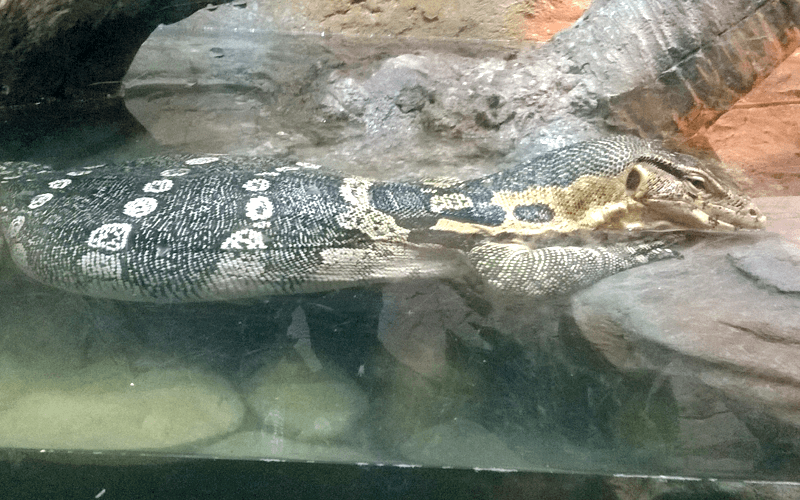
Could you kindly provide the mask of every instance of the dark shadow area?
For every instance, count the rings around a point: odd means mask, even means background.
[[[136,151],[140,148],[152,151],[155,142],[148,132],[128,111],[122,98],[116,98],[82,101],[53,101],[27,105],[0,108],[0,159],[4,161],[27,161],[50,164],[63,168],[88,162],[95,158],[100,158],[104,161],[125,155],[136,156]]]

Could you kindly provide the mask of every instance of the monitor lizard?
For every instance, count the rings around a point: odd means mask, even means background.
[[[282,158],[235,157],[223,155],[163,156],[87,167],[68,171],[26,162],[0,162],[0,232],[17,267],[36,280],[71,292],[118,300],[161,302],[213,301],[322,291],[402,279],[440,278],[470,271],[499,292],[536,297],[566,293],[628,268],[677,254],[659,239],[595,247],[573,246],[535,247],[536,236],[599,230],[630,232],[649,229],[735,230],[763,228],[765,217],[721,172],[697,158],[668,151],[649,141],[623,136],[574,144],[529,159],[507,170],[467,181],[384,182],[343,175],[313,164]]]

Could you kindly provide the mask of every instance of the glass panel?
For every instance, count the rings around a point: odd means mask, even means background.
[[[28,278],[11,260],[37,266],[22,247],[7,245],[0,272],[0,448],[55,451],[55,455],[101,451],[111,462],[135,455],[146,461],[167,457],[278,460],[569,473],[797,480],[800,414],[797,322],[797,255],[796,200],[787,197],[757,200],[784,238],[747,232],[715,238],[696,232],[674,243],[683,256],[635,246],[627,231],[568,236],[567,245],[627,245],[660,262],[615,275],[577,294],[533,298],[501,293],[475,280],[464,250],[486,234],[432,238],[391,220],[392,229],[410,237],[401,248],[376,246],[363,253],[303,254],[304,237],[352,238],[350,223],[385,236],[386,212],[373,211],[377,186],[401,194],[400,183],[461,223],[471,222],[460,182],[516,166],[526,154],[510,139],[476,130],[441,131],[436,117],[418,111],[445,95],[431,92],[421,83],[428,64],[445,66],[462,57],[482,59],[487,68],[516,58],[517,47],[504,43],[317,36],[258,31],[208,30],[178,25],[159,29],[143,46],[126,77],[124,106],[150,135],[98,154],[68,159],[46,193],[20,192],[35,204],[50,202],[46,196],[108,162],[178,153],[187,172],[146,162],[130,174],[144,194],[124,206],[131,221],[161,209],[157,198],[190,170],[205,176],[210,186],[238,181],[251,201],[239,208],[259,229],[238,228],[222,246],[233,252],[272,244],[286,275],[266,293],[232,293],[269,269],[237,253],[224,280],[205,268],[194,271],[227,292],[202,296],[189,283],[160,281],[154,295],[113,286],[79,295],[82,274],[119,281],[130,264],[111,257],[115,243],[135,245],[129,223],[99,216],[85,224],[86,253],[76,257],[82,271],[75,280],[51,276],[55,288]],[[323,172],[328,167],[343,173],[280,199],[293,205],[291,214],[263,195],[286,171]],[[796,159],[782,153],[786,166],[752,190],[759,195],[794,194]],[[431,120],[422,138],[399,129],[383,129],[367,142],[364,133],[385,126],[370,120],[379,108],[411,121]],[[237,156],[278,158],[274,178],[248,164],[235,176],[217,168],[219,159]],[[309,216],[330,190],[365,213]],[[488,93],[486,114],[473,121],[492,131],[510,119],[498,95]],[[295,272],[314,258],[325,264],[321,286],[301,288]],[[708,138],[723,158],[740,142],[721,120]],[[176,247],[204,251],[190,230],[154,249],[169,262]],[[302,214],[284,243],[265,239],[279,215]],[[498,240],[535,246],[555,242],[552,236],[502,234]],[[224,208],[226,198],[205,205],[186,198],[185,218]],[[385,102],[360,99],[358,92],[369,85],[386,87]],[[530,204],[517,218],[549,217],[546,205]],[[93,193],[111,196],[132,187],[111,182]],[[354,260],[378,278],[359,282]],[[5,232],[28,230],[24,219],[14,220]],[[480,79],[476,66],[468,76],[453,70],[453,78]],[[194,292],[203,301],[180,300]]]

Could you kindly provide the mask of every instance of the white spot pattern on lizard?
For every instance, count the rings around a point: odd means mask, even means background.
[[[11,239],[15,239],[24,225],[25,221],[25,217],[20,215],[14,218],[9,225],[8,236]]]
[[[60,179],[51,182],[47,185],[52,189],[62,189],[68,186],[72,183],[72,179]]]
[[[174,182],[170,179],[159,179],[146,183],[142,189],[142,191],[149,193],[159,193],[166,192],[172,189]]]
[[[252,179],[243,184],[243,189],[253,192],[259,192],[266,191],[270,186],[270,182],[265,179]]]
[[[148,215],[154,211],[158,207],[158,202],[156,199],[147,197],[141,197],[128,202],[124,205],[123,212],[126,215],[137,218]]]
[[[184,164],[191,165],[203,165],[219,161],[219,157],[201,157],[197,158],[187,159]]]
[[[161,172],[161,177],[180,177],[185,175],[189,173],[191,169],[185,168],[175,168],[173,169],[167,169]]]
[[[87,241],[87,245],[92,248],[100,249],[112,252],[122,250],[127,244],[127,240],[129,235],[132,230],[132,225],[125,223],[111,223],[100,226],[92,231]]]
[[[261,221],[269,219],[273,214],[273,205],[269,198],[262,196],[257,196],[250,199],[247,203],[245,209],[246,215],[250,220],[257,221]]]
[[[221,247],[224,250],[246,250],[267,249],[263,239],[263,235],[259,232],[252,229],[243,229],[232,233],[222,244]]]
[[[28,208],[32,209],[36,209],[41,207],[53,198],[54,195],[51,193],[43,193],[45,194],[40,194],[33,197],[29,203]]]

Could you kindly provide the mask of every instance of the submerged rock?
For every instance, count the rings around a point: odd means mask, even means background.
[[[45,365],[25,366],[7,355],[0,356],[0,447],[106,450],[135,450],[173,447],[219,436],[234,430],[241,424],[244,414],[244,406],[240,398],[221,378],[192,369],[153,369],[143,373],[131,373],[125,365],[109,361],[96,363],[80,370],[59,370],[55,373]]]
[[[400,451],[406,459],[427,466],[442,466],[476,468],[529,469],[531,465],[512,450],[497,436],[491,433],[482,426],[468,419],[455,418],[450,421],[424,430],[412,436],[400,446]]]
[[[283,359],[274,366],[261,371],[251,379],[252,388],[247,397],[248,403],[260,418],[265,429],[277,439],[285,438],[316,442],[340,441],[350,436],[358,420],[366,411],[368,405],[366,396],[352,380],[328,368],[315,370],[300,360]]]
[[[218,442],[199,450],[201,453],[223,458],[241,458],[245,457],[322,462],[356,463],[376,462],[378,458],[367,449],[342,445],[310,443],[295,440],[262,431],[248,431],[234,434]]]
[[[793,436],[800,425],[800,297],[797,293],[797,276],[800,271],[800,251],[773,235],[750,234],[725,236],[706,240],[685,251],[685,259],[660,262],[618,274],[576,295],[572,301],[576,320],[586,338],[616,367],[626,372],[650,370],[669,378],[688,377],[714,391],[739,418],[755,409],[776,424],[744,418],[751,431],[759,437],[759,425],[779,426],[784,430],[770,433],[770,438]]]

